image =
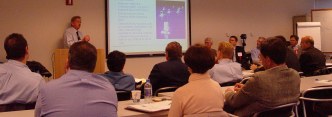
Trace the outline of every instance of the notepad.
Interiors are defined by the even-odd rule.
[[[135,110],[145,112],[155,112],[165,110],[171,109],[170,108],[171,101],[160,101],[162,102],[157,102],[145,104],[131,105],[130,105],[125,109]]]

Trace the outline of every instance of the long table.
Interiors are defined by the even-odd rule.
[[[119,101],[118,104],[118,116],[121,117],[140,117],[163,116],[167,116],[168,111],[163,111],[152,113],[147,113],[129,110],[125,109],[128,105],[132,104],[132,101],[130,100],[126,100],[128,101]],[[307,77],[301,78],[301,83],[300,88],[301,92],[305,90],[310,88],[319,86],[332,85],[332,74],[328,74],[330,75],[323,75],[319,76]],[[34,117],[34,110],[23,110],[25,111],[20,111],[4,112],[0,112],[0,117]],[[222,90],[226,90],[227,88],[231,88],[234,86],[230,86],[226,87],[222,87],[221,86]],[[165,95],[163,96],[169,96],[171,97],[173,93],[169,93]],[[331,80],[331,82],[320,82],[324,80]]]

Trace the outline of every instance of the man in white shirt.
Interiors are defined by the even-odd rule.
[[[217,59],[218,63],[214,65],[215,66],[211,69],[210,69],[209,73],[212,79],[219,83],[220,84],[222,84],[234,82],[239,82],[242,80],[243,76],[242,71],[241,64],[240,64],[236,62],[232,61],[233,53],[233,47],[230,43],[226,42],[220,42],[219,45],[217,55]]]
[[[264,37],[259,37],[257,40],[256,44],[257,44],[256,48],[252,49],[251,52],[251,57],[254,64],[261,65],[259,58],[260,51],[260,47],[262,42],[266,40],[265,39]]]
[[[13,33],[6,38],[4,44],[7,55],[6,57],[8,61],[0,65],[0,105],[14,103],[32,103],[36,101],[38,94],[40,85],[44,82],[43,78],[38,74],[31,71],[26,64],[26,62],[29,56],[28,48],[26,39],[20,34]]]
[[[71,18],[71,27],[67,28],[64,35],[64,43],[66,48],[68,48],[74,43],[80,41],[88,41],[86,42],[90,41],[90,37],[89,35],[85,35],[83,38],[83,34],[80,30],[79,32],[79,28],[81,27],[81,17],[79,16],[75,16]]]
[[[302,49],[300,45],[298,45],[298,43],[299,37],[296,35],[291,35],[290,38],[290,46],[289,44],[288,48],[292,49],[297,56],[299,58],[302,52]]]

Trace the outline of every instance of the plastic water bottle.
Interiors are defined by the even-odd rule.
[[[148,103],[152,102],[152,86],[149,79],[148,78],[144,86],[144,100],[147,104]]]

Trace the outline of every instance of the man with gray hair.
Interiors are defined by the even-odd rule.
[[[300,61],[301,69],[306,76],[310,75],[317,70],[321,69],[326,67],[326,61],[325,56],[321,51],[314,47],[314,41],[312,37],[310,36],[306,36],[301,38],[301,43],[302,53],[299,60]]]
[[[212,48],[213,42],[212,38],[208,37],[206,39],[205,37],[204,44],[204,45],[210,49],[212,53],[212,54],[215,58],[217,55],[217,51],[216,50]]]
[[[261,64],[259,59],[260,49],[259,51],[262,42],[266,40],[265,39],[264,37],[259,37],[257,40],[256,44],[256,48],[252,49],[251,52],[251,57],[254,64],[262,65]]]

